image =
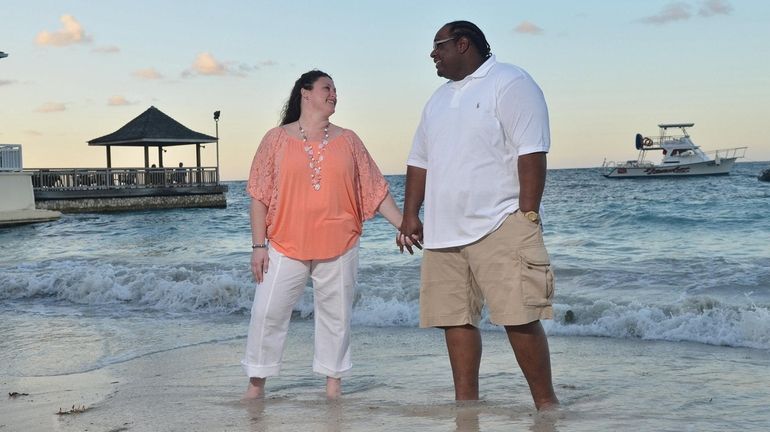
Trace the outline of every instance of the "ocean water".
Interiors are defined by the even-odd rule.
[[[672,361],[695,367],[702,366],[694,351],[713,358],[744,359],[752,373],[762,369],[769,380],[770,332],[770,185],[755,178],[768,163],[739,163],[730,176],[675,179],[605,180],[596,169],[549,170],[544,200],[545,238],[556,274],[555,320],[543,323],[558,351],[577,350],[588,336],[608,342],[609,364],[628,364],[629,358],[644,359],[646,348]],[[216,343],[236,348],[229,369],[238,369],[240,347],[244,344],[254,285],[249,269],[250,233],[245,182],[230,182],[226,209],[197,209],[91,214],[66,214],[57,222],[0,229],[0,376],[37,378],[86,373],[168,352]],[[353,321],[365,343],[354,345],[354,357],[366,359],[360,369],[375,375],[379,336],[404,341],[399,358],[423,360],[425,368],[445,369],[443,356],[438,366],[421,357],[419,338],[431,330],[417,330],[420,252],[413,256],[397,253],[394,229],[380,216],[366,223],[361,241],[361,265]],[[597,410],[596,392],[575,390],[568,377],[576,371],[564,370],[555,362],[555,382],[568,406],[579,407],[582,402]],[[312,298],[309,288],[295,310],[295,338],[310,337]],[[768,417],[745,417],[744,408],[758,402],[751,397],[738,397],[723,414],[761,422]],[[717,384],[708,377],[722,366],[709,366],[695,382],[715,386],[714,392],[737,392],[730,382]],[[642,380],[655,380],[655,373],[619,375],[615,385],[622,389]],[[403,198],[403,176],[387,176],[398,204]],[[359,380],[356,396],[368,403],[366,390],[385,384]],[[484,320],[482,325],[491,338],[500,338],[501,332]],[[507,392],[487,375],[493,397]],[[393,392],[377,395],[381,405],[390,406]],[[673,417],[659,430],[681,430]],[[434,333],[436,354],[443,351],[441,335]],[[305,382],[306,376],[284,386],[288,389]],[[441,391],[451,391],[451,382],[443,382]],[[583,376],[573,380],[590,382],[588,372]],[[491,403],[493,414],[504,408]],[[456,420],[451,409],[443,414]],[[409,418],[423,415],[409,411]],[[654,364],[655,358],[639,361]],[[703,415],[695,410],[693,420]]]

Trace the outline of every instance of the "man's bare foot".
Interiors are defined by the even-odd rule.
[[[558,400],[554,401],[549,401],[541,403],[536,406],[537,410],[541,412],[552,411],[556,411],[560,409],[560,404]]]
[[[266,378],[261,378],[251,377],[247,389],[242,398],[242,400],[248,400],[259,399],[264,398],[264,389]]]
[[[337,378],[327,377],[326,386],[326,393],[327,399],[338,399],[341,395],[341,378]]]

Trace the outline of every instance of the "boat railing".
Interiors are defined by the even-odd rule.
[[[737,148],[722,149],[709,151],[704,153],[713,159],[722,159],[741,158],[745,158],[745,153],[748,147],[735,147]]]
[[[135,188],[164,188],[187,187],[214,186],[218,185],[218,171],[216,167],[182,167],[178,168],[53,168],[23,169],[32,174],[33,188],[37,190],[89,190]]]
[[[0,144],[0,171],[7,172],[18,172],[22,171],[23,164],[22,163],[22,147],[18,144]]]

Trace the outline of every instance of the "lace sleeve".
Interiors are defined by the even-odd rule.
[[[275,192],[276,180],[276,156],[279,139],[278,128],[274,128],[265,135],[260,144],[253,159],[247,186],[247,192],[252,198],[260,201],[270,209]]]
[[[353,132],[349,130],[345,132],[352,149],[356,170],[356,182],[358,191],[358,199],[363,220],[371,219],[376,213],[379,206],[388,193],[388,184],[375,162],[371,157],[360,138]]]

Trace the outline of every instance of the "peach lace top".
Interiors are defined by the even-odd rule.
[[[388,193],[388,184],[358,136],[353,131],[344,129],[341,134],[331,139],[323,153],[321,185],[320,190],[314,190],[311,181],[308,155],[303,148],[303,141],[291,136],[280,126],[267,131],[254,157],[246,190],[252,198],[260,201],[267,206],[266,228],[268,240],[275,249],[286,256],[300,260],[327,259],[341,255],[355,244],[362,232],[363,222],[374,216],[380,204]],[[308,141],[316,155],[319,142]]]

